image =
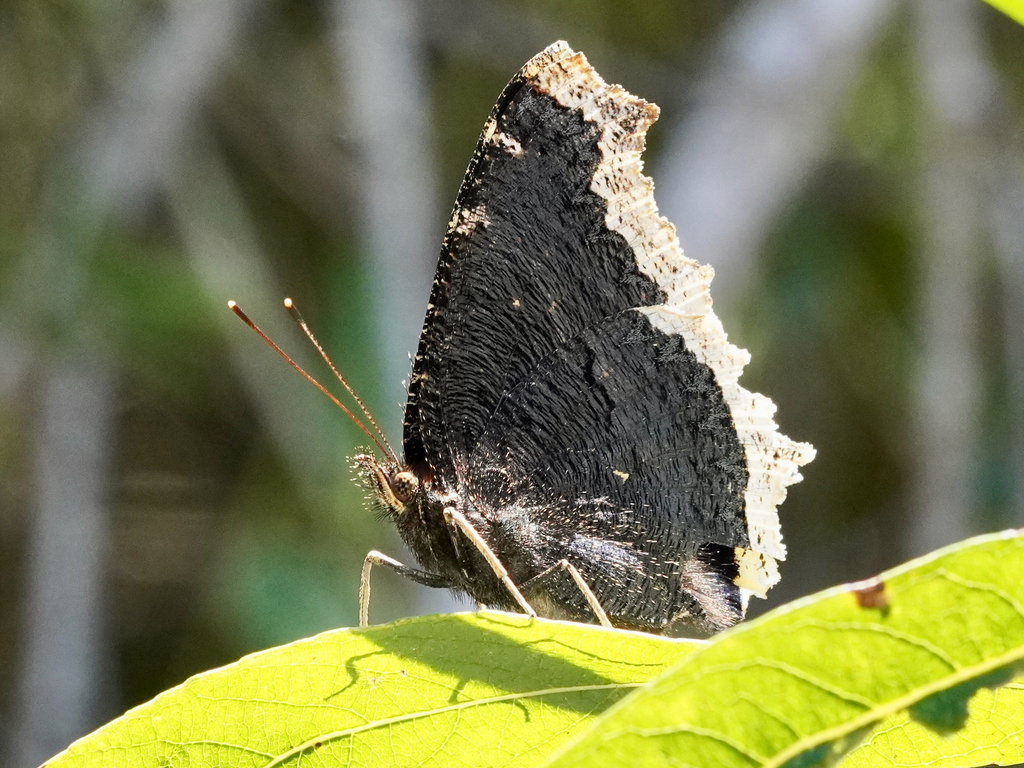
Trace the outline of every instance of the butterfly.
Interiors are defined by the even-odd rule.
[[[401,456],[359,455],[355,462],[374,506],[394,524],[421,567],[409,567],[377,551],[366,556],[361,593],[361,624],[367,624],[370,566],[382,564],[422,584],[467,594],[481,605],[544,616],[602,623],[660,633],[686,626],[710,633],[741,620],[750,594],[762,596],[779,579],[776,561],[786,558],[776,508],[815,450],[778,433],[772,402],[736,383],[749,355],[728,342],[707,293],[714,271],[682,255],[673,226],[657,212],[651,180],[641,173],[646,130],[658,118],[658,107],[604,81],[582,55],[560,40],[530,60],[505,87],[485,124],[449,221],[409,384]]]

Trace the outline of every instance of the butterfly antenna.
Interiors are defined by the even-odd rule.
[[[390,449],[386,450],[381,443],[351,411],[317,381],[296,363],[249,318],[234,301],[228,301],[228,307],[233,312],[248,326],[256,333],[284,359],[291,366],[306,379],[315,386],[350,418],[373,442],[383,455],[387,455]]]
[[[392,448],[387,439],[368,409],[352,388],[339,372],[311,331],[298,309],[290,298],[286,298],[283,305],[293,316],[308,339],[313,344],[339,381],[358,406],[370,424],[379,436],[384,445],[391,454],[396,463],[401,463],[398,456]]]

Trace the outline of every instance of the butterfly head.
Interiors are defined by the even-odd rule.
[[[374,455],[362,454],[355,457],[355,461],[365,483],[371,493],[371,499],[384,514],[393,518],[401,517],[407,510],[420,491],[421,485],[419,478],[407,468],[391,460],[379,461]]]

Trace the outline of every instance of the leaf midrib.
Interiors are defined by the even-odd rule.
[[[318,735],[274,757],[264,768],[273,768],[282,764],[288,759],[309,749],[328,742],[374,729],[450,712],[491,704],[552,695],[607,690],[637,688],[647,683],[626,683],[598,684],[554,688],[512,693],[470,700],[442,707],[403,714],[376,720],[353,727]]]

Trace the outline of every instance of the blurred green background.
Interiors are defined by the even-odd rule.
[[[226,310],[232,298],[322,381],[328,377],[279,305],[293,297],[339,366],[397,442],[403,392],[448,211],[488,110],[505,82],[532,55],[559,37],[585,52],[602,75],[663,107],[646,155],[662,212],[676,223],[686,253],[716,268],[713,296],[731,339],[754,355],[742,383],[776,401],[784,433],[817,446],[818,457],[780,510],[789,551],[781,583],[753,613],[841,581],[861,578],[954,540],[1024,522],[1024,29],[977,0],[488,0],[276,0],[175,0],[139,2],[14,0],[0,5],[0,696],[0,763],[31,767],[102,722],[196,672],[268,646],[355,622],[357,583],[362,556],[373,547],[407,559],[392,529],[365,508],[350,465],[362,434]],[[374,622],[459,605],[381,572],[375,580]]]

